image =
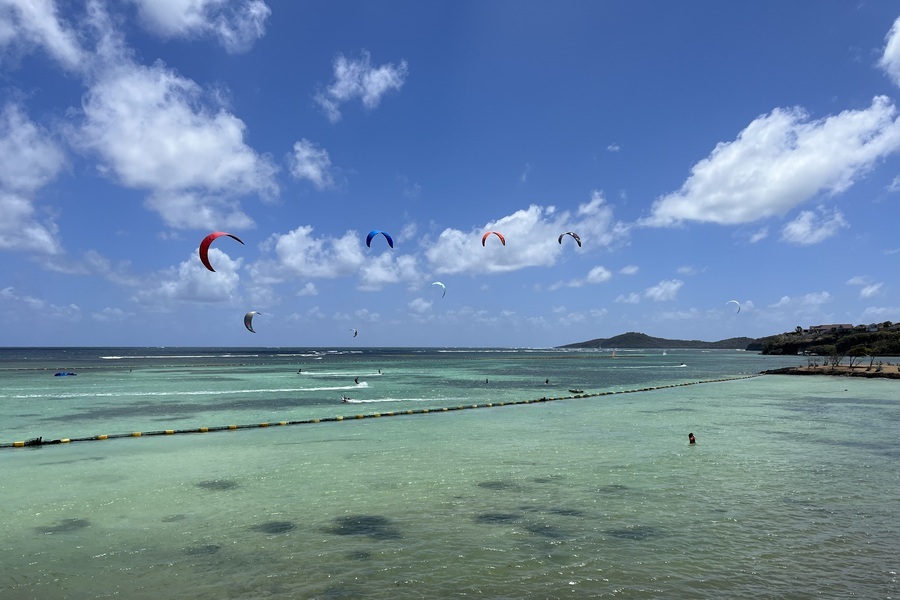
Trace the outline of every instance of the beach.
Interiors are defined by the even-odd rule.
[[[870,364],[868,360],[860,364],[851,365],[847,364],[841,364],[835,365],[825,364],[785,367],[764,371],[765,374],[800,375],[819,375],[843,377],[883,378],[888,379],[900,379],[900,364]]]
[[[672,352],[622,360],[585,353],[517,349],[284,352],[228,349],[214,353],[133,351],[138,358],[97,358],[126,352],[69,352],[65,359],[77,377],[58,378],[42,367],[62,364],[54,355],[27,361],[8,355],[1,371],[2,440],[84,438],[90,441],[1,449],[4,505],[0,542],[4,557],[0,596],[29,598],[423,598],[478,596],[490,598],[829,597],[896,597],[900,522],[894,509],[900,470],[894,381],[758,375],[760,371],[798,361],[743,353]],[[183,430],[222,425],[219,431],[99,439],[97,434]],[[229,429],[228,424],[253,424],[257,427]],[[573,398],[568,386],[586,392]]]

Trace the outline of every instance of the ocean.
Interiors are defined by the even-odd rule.
[[[0,566],[0,598],[43,599],[402,598],[900,598],[900,381],[757,374],[766,369],[805,364],[804,357],[777,357],[737,351],[378,348],[4,348],[0,350]]]

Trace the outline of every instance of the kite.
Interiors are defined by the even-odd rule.
[[[349,328],[351,329],[349,330],[353,332],[353,336],[354,338],[357,337],[358,333],[358,330],[353,328]]]
[[[565,232],[567,233],[560,234],[558,240],[559,244],[562,244],[563,237],[567,235],[571,236],[577,243],[578,247],[582,246],[581,238],[577,233],[571,232]]]
[[[483,235],[482,240],[482,245],[485,246],[485,243],[488,236],[492,234],[496,235],[500,240],[502,245],[505,246],[505,240],[504,236],[500,233],[495,231],[488,231]]]
[[[378,230],[373,230],[369,232],[366,238],[366,243],[367,247],[371,247],[371,242],[374,237],[380,234],[386,238],[388,244],[392,249],[394,246],[393,239],[388,233]]]
[[[210,271],[215,272],[208,259],[208,251],[212,242],[219,237],[224,236],[230,237],[243,245],[245,243],[235,235],[225,232],[213,232],[204,238],[199,247],[199,254],[202,264]]]
[[[245,314],[244,319],[244,324],[247,329],[252,333],[256,333],[252,326],[252,321],[254,316],[258,314],[262,314],[255,311],[250,311]]]
[[[738,301],[734,300],[731,300],[726,303],[726,305],[733,303],[737,305],[737,312],[734,314],[739,314],[741,310],[741,305]]]
[[[441,287],[442,289],[442,299],[446,294],[446,285],[439,281],[435,281],[432,285],[436,285]]]

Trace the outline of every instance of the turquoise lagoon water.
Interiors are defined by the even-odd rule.
[[[0,598],[674,598],[888,598],[900,596],[900,439],[900,382],[823,377],[757,376],[764,369],[801,364],[801,357],[765,357],[747,352],[653,351],[586,352],[507,349],[214,349],[0,349],[0,494]],[[37,437],[77,441],[22,447],[9,444]],[[157,434],[230,425],[251,427],[205,433]],[[91,437],[145,432],[143,436],[92,441]],[[554,402],[498,404],[568,397]],[[56,371],[76,371],[75,377],[54,377]],[[689,447],[688,431],[699,441]]]

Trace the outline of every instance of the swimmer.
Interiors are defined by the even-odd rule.
[[[693,433],[689,433],[689,444],[695,444],[696,441]]]

